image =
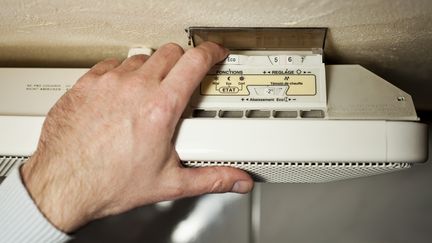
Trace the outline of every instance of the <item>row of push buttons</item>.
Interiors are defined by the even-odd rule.
[[[254,65],[260,64],[263,65],[298,65],[302,64],[305,58],[304,56],[294,55],[284,55],[262,56],[254,56],[234,55],[230,55],[220,64],[229,65],[249,65],[247,64]]]

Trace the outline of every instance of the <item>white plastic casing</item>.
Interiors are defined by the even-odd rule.
[[[208,119],[183,119],[180,123],[175,142],[176,149],[181,159],[187,161],[270,161],[283,162],[287,161],[308,162],[422,162],[426,159],[427,151],[427,125],[415,122],[381,121],[346,121],[312,120],[307,121],[299,120],[287,122],[283,120],[255,120],[229,119],[224,120]],[[3,139],[0,139],[0,154],[14,156],[29,156],[35,151],[43,122],[45,117],[0,116],[0,131]]]
[[[425,161],[427,156],[427,126],[419,122],[410,96],[359,66],[326,66],[328,80],[327,115],[322,118],[306,118],[298,116],[294,118],[277,118],[272,116],[268,118],[186,118],[181,120],[174,138],[175,147],[181,159],[187,166],[234,166],[245,170],[252,174],[256,180],[267,182],[322,182],[383,173],[408,168],[413,164]],[[68,90],[87,69],[36,69],[2,68],[0,74],[0,177],[9,171],[11,161],[21,161],[35,151],[43,122],[46,114],[58,98]],[[350,87],[362,87],[364,92],[350,89]],[[298,109],[308,109],[312,107],[305,104]],[[215,105],[214,100],[209,100],[205,105]],[[220,102],[220,107],[226,107],[227,103]],[[234,102],[239,109],[238,102]]]

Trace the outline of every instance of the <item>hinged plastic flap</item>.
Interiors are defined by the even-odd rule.
[[[325,43],[327,28],[265,28],[261,27],[257,28],[249,27],[191,27],[185,31],[187,31],[189,35],[189,45],[197,46],[204,41],[211,41],[222,45],[231,50],[314,50],[312,51],[323,50]]]

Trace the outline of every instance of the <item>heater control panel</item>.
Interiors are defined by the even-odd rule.
[[[190,103],[191,108],[208,109],[244,108],[263,109],[285,108],[294,109],[302,108],[319,109],[325,109],[326,103],[325,69],[321,54],[302,52],[277,54],[273,53],[270,54],[255,52],[252,54],[231,54],[222,62],[214,66],[201,82],[199,87],[195,92]]]

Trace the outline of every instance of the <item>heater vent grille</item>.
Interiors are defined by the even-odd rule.
[[[327,162],[329,163],[317,162],[230,162],[208,161],[184,161],[183,164],[188,167],[229,166],[242,169],[251,174],[254,179],[259,182],[282,183],[316,183],[333,181],[381,174],[409,168],[411,167],[411,163],[387,163],[377,162],[373,163],[367,162]]]
[[[237,162],[215,161],[183,161],[182,163],[188,167],[230,166],[244,170],[251,174],[254,179],[259,182],[282,183],[316,183],[333,181],[381,174],[410,168],[412,165],[409,163],[401,163],[363,162]],[[0,183],[6,177],[13,168],[23,163],[29,157],[11,156],[0,156]]]
[[[0,156],[0,182],[1,182],[3,178],[7,176],[12,169],[17,166],[18,166],[24,162],[29,157],[10,156]]]

